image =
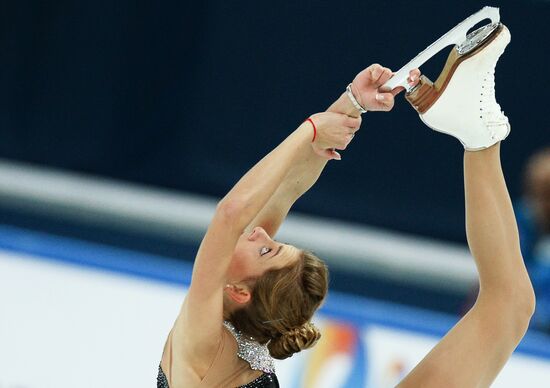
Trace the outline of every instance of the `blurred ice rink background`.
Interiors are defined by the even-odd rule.
[[[8,227],[0,227],[0,283],[5,291],[0,294],[3,318],[0,322],[0,364],[2,368],[0,387],[149,387],[154,385],[160,354],[165,338],[176,316],[190,278],[191,266],[178,260],[135,252]],[[281,386],[326,388],[341,387],[393,387],[429,350],[454,323],[454,316],[333,292],[315,320],[324,335],[317,346],[276,365]],[[530,332],[495,382],[493,387],[543,387],[549,376],[550,362],[548,338]]]
[[[188,287],[195,250],[218,200],[245,171],[308,115],[325,109],[359,70],[375,61],[396,69],[457,23],[485,5],[501,6],[501,20],[511,29],[512,41],[496,68],[497,99],[512,123],[512,133],[503,146],[503,165],[514,203],[523,200],[523,168],[530,154],[550,143],[546,100],[535,93],[549,88],[550,82],[537,71],[549,61],[549,1],[500,1],[496,3],[416,1],[373,2],[369,1],[233,2],[32,1],[2,2],[0,9],[0,388],[153,387],[163,344]],[[393,387],[460,317],[476,293],[476,271],[465,244],[462,175],[462,150],[457,141],[428,130],[400,96],[392,114],[366,113],[361,130],[340,163],[330,163],[317,185],[299,201],[277,238],[313,250],[327,261],[332,272],[330,297],[316,319],[324,334],[318,346],[277,365],[283,388]],[[550,380],[550,338],[547,331],[531,329],[493,387],[547,387]],[[445,59],[443,54],[421,70],[434,80]]]

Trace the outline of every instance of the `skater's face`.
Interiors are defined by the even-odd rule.
[[[257,278],[267,271],[273,269],[279,269],[293,264],[300,258],[300,250],[291,245],[279,242],[272,239],[262,227],[255,227],[252,231],[243,233],[239,238],[233,254],[228,272],[228,281],[240,281],[253,278]]]

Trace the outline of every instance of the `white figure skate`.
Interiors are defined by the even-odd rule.
[[[452,135],[460,140],[466,149],[472,151],[484,149],[506,138],[510,131],[508,120],[496,102],[494,90],[494,70],[497,62],[510,40],[510,34],[507,28],[499,22],[499,14],[496,8],[486,7],[457,26],[425,50],[395,74],[384,86],[391,88],[398,86],[407,87],[406,76],[410,70],[419,66],[449,44],[455,44],[438,79],[433,84],[426,76],[421,76],[419,83],[407,92],[406,98],[418,112],[423,122],[434,130]],[[490,18],[492,23],[482,27],[465,36],[466,31],[484,18]]]

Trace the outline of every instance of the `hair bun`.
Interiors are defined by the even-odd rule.
[[[293,328],[281,334],[281,336],[271,340],[268,345],[270,353],[274,358],[281,359],[285,359],[302,350],[312,347],[318,341],[321,336],[321,334],[317,327],[310,322],[307,322],[299,327]]]

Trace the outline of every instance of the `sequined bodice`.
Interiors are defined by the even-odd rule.
[[[238,388],[279,388],[279,384],[275,372],[274,359],[270,356],[269,351],[266,345],[261,345],[252,338],[244,335],[235,328],[231,323],[227,321],[223,324],[236,340],[238,346],[237,355],[249,364],[251,369],[264,372],[263,374],[251,382]],[[159,365],[159,371],[157,379],[157,388],[170,388],[166,376]]]
[[[274,373],[265,373],[260,376],[251,382],[245,385],[238,387],[241,388],[280,388],[277,377]],[[157,388],[169,388],[168,382],[166,376],[159,365],[159,371],[157,379]]]
[[[157,379],[157,388],[169,388],[168,382],[166,377],[160,365],[159,364],[159,369]]]
[[[262,345],[257,342],[251,337],[247,337],[240,332],[229,322],[225,320],[224,325],[235,338],[238,345],[238,356],[242,359],[250,364],[251,369],[258,370],[268,373],[275,373],[275,368],[274,361],[270,354],[266,345]]]

